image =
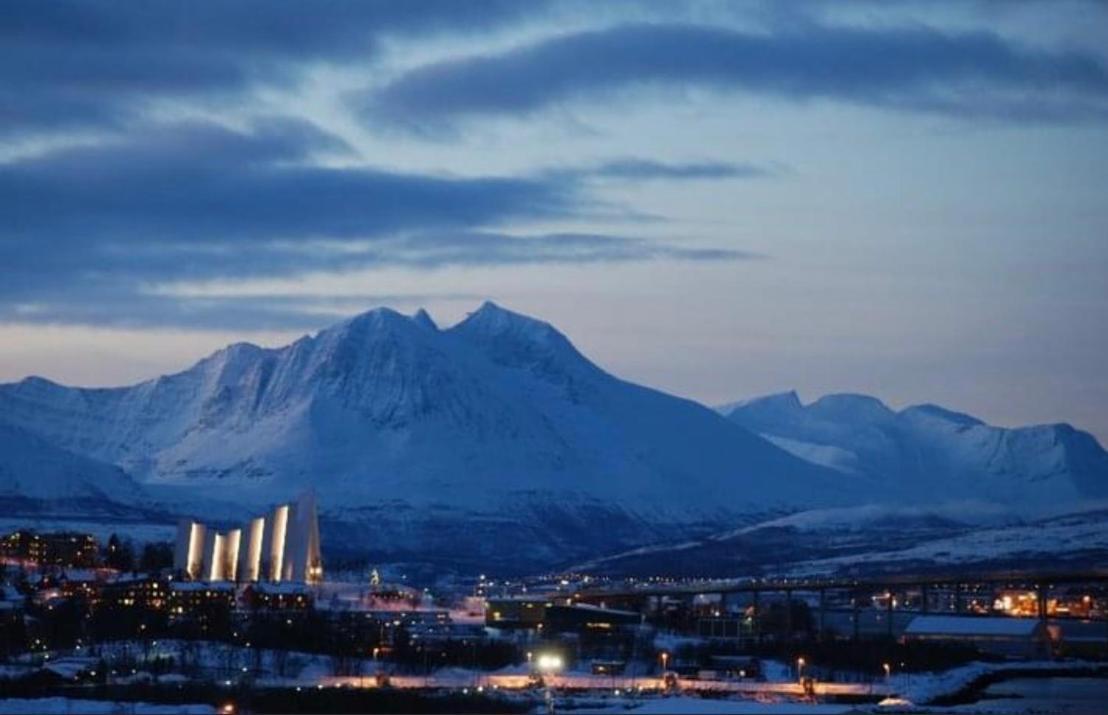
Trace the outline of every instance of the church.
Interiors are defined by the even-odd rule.
[[[178,525],[173,567],[192,580],[206,581],[319,583],[322,579],[322,565],[316,496],[313,492],[307,492],[291,503],[278,505],[263,515],[255,517],[242,527],[221,532],[203,523],[183,518]]]

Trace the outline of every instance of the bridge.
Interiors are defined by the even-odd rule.
[[[997,589],[1024,590],[1035,594],[1036,616],[1045,623],[1049,620],[1103,621],[1108,627],[1108,613],[1103,610],[1082,615],[1048,612],[1048,599],[1058,587],[1082,585],[1108,592],[1108,569],[1094,567],[1080,570],[1036,571],[1002,570],[972,574],[961,572],[788,578],[784,577],[686,581],[673,583],[641,582],[578,589],[569,596],[576,602],[631,608],[643,612],[657,609],[664,600],[690,601],[697,596],[718,596],[722,604],[730,594],[747,594],[754,613],[759,612],[760,600],[765,595],[781,594],[788,603],[798,593],[818,596],[818,632],[824,634],[828,612],[847,610],[852,612],[853,636],[857,638],[862,604],[881,603],[885,612],[884,620],[887,636],[894,634],[894,614],[965,613],[975,599],[992,595]],[[837,594],[846,604],[845,608],[834,608],[828,600]],[[984,616],[1004,616],[988,607],[973,614]],[[786,609],[786,616],[791,623],[791,609]]]

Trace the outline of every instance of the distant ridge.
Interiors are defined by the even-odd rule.
[[[722,406],[720,412],[739,425],[757,433],[798,456],[890,490],[914,501],[933,502],[938,494],[950,500],[981,499],[1031,511],[1068,504],[1079,505],[1085,500],[1108,499],[1108,455],[1093,436],[1064,423],[1008,429],[991,426],[972,416],[929,404],[912,406],[896,412],[871,396],[848,394],[827,395],[805,406],[793,391]]]

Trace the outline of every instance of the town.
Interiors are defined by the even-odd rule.
[[[614,580],[594,575],[566,573],[507,580],[479,574],[442,591],[387,581],[373,568],[359,578],[330,579],[324,569],[314,497],[309,494],[254,519],[243,528],[218,529],[194,520],[181,520],[177,541],[133,546],[123,530],[102,543],[89,533],[18,530],[0,539],[0,686],[8,697],[143,701],[153,703],[206,703],[222,712],[315,711],[393,707],[423,711],[515,711],[603,706],[632,699],[741,697],[763,702],[867,708],[971,701],[978,689],[998,678],[1031,673],[1094,675],[1108,673],[1108,574],[1103,572],[892,575],[801,579],[682,580],[647,576]]]

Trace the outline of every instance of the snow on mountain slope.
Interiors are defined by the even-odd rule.
[[[0,422],[0,500],[17,498],[42,502],[71,502],[75,500],[102,500],[116,502],[132,502],[142,495],[141,488],[117,467],[90,459],[51,445],[24,430]]]
[[[567,569],[576,572],[635,575],[646,573],[679,577],[773,576],[846,575],[881,572],[924,573],[931,570],[1018,569],[1084,567],[1103,562],[1108,550],[1108,511],[1096,508],[1071,514],[1031,520],[1015,518],[1006,510],[961,504],[936,507],[878,505],[802,512],[701,538],[657,544],[580,562]]]
[[[842,394],[826,396],[808,405],[802,404],[794,391],[729,405],[720,409],[731,421],[763,436],[801,458],[832,468],[904,498],[921,501],[982,499],[1028,511],[1056,510],[1108,497],[1108,455],[1091,436],[1064,423],[1011,429],[992,427],[975,418],[932,405],[913,406],[897,412],[870,396]]]
[[[554,327],[487,303],[457,326],[441,331],[424,312],[412,319],[387,309],[373,310],[276,350],[238,343],[211,355],[186,371],[125,388],[97,389],[67,388],[36,378],[0,387],[0,414],[55,445],[118,465],[150,484],[194,485],[202,493],[229,486],[242,501],[271,502],[311,485],[319,491],[324,507],[349,509],[395,502],[432,508],[494,511],[506,504],[605,504],[632,519],[676,521],[718,520],[745,511],[843,503],[851,495],[836,486],[837,474],[798,459],[697,404],[615,379],[587,360]]]

